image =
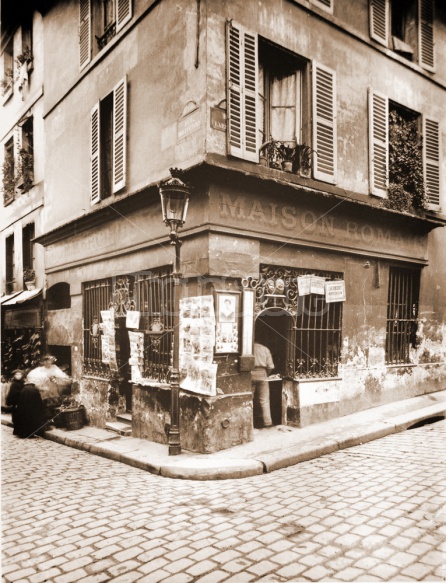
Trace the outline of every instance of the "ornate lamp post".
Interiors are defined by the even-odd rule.
[[[180,271],[180,249],[182,244],[178,236],[178,229],[182,227],[186,218],[191,187],[181,180],[184,171],[174,168],[170,170],[171,178],[161,182],[159,188],[164,222],[170,229],[171,244],[175,246],[175,262],[173,276],[173,357],[171,372],[171,423],[169,433],[169,455],[177,455],[181,453],[179,403],[179,308],[180,298],[179,289],[182,275]]]

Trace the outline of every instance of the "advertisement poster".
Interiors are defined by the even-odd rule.
[[[239,293],[218,292],[217,297],[217,312],[216,335],[216,353],[237,353],[239,350],[238,327],[239,301]]]
[[[212,396],[216,396],[216,381],[217,365],[212,364],[215,341],[215,320],[213,296],[197,296],[180,300],[180,387],[195,392]]]

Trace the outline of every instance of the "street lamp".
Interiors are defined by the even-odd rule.
[[[169,432],[169,455],[177,455],[181,453],[179,403],[179,307],[180,299],[179,288],[181,280],[180,263],[180,254],[181,242],[178,236],[178,229],[182,227],[186,218],[191,187],[180,179],[184,172],[176,168],[170,169],[171,178],[161,182],[159,188],[164,222],[170,229],[171,244],[175,246],[175,261],[173,277],[173,357],[171,371],[171,422]]]

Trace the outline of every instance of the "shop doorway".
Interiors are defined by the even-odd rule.
[[[130,354],[130,344],[128,330],[126,326],[126,316],[118,316],[116,319],[115,331],[116,329],[116,356],[119,375],[119,394],[125,397],[126,407],[126,412],[131,413],[132,409],[132,394],[131,373],[131,369],[129,364]]]
[[[292,317],[286,310],[275,308],[271,308],[265,310],[258,315],[255,322],[254,340],[264,345],[270,350],[274,364],[274,370],[272,374],[276,374],[280,375],[281,379],[269,382],[270,392],[270,398],[271,414],[273,425],[278,425],[286,422],[286,417],[283,402],[283,379],[286,375],[287,365],[292,354],[292,343],[294,322]],[[254,426],[257,426],[258,411],[254,403]]]

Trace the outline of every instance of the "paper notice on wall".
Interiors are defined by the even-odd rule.
[[[215,340],[215,317],[213,296],[198,296],[180,299],[180,331],[179,335],[180,343],[180,384],[181,388],[202,394],[216,394],[216,364],[215,367],[215,379],[210,383],[209,378],[209,367],[213,360]]]
[[[325,295],[326,295],[325,299],[326,303],[330,303],[342,301],[346,301],[345,281],[340,280],[338,281],[327,281],[325,285]]]
[[[101,346],[102,362],[106,364],[108,364],[110,359],[109,348],[109,340],[107,336],[101,336],[100,338],[101,342]]]
[[[299,296],[303,296],[311,294],[310,289],[312,275],[304,275],[302,276],[298,276],[297,280],[298,290]]]
[[[140,316],[140,312],[138,311],[128,311],[126,315],[126,327],[129,328],[137,329],[139,328]]]
[[[128,331],[129,338],[130,350],[129,364],[132,366],[143,366],[144,362],[144,332],[138,332]]]
[[[325,279],[324,277],[314,276],[315,275],[311,276],[310,291],[311,294],[325,295]]]
[[[139,366],[133,365],[131,367],[131,382],[134,383],[138,383],[142,377],[141,370]]]

